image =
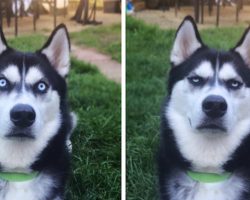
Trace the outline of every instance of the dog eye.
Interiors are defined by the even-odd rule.
[[[202,77],[198,76],[191,76],[193,77],[189,77],[188,79],[191,84],[195,86],[200,86],[204,84],[205,82],[205,81]]]
[[[35,85],[35,88],[36,92],[41,93],[46,93],[48,89],[48,86],[45,82],[41,81],[39,82]]]
[[[226,84],[228,88],[235,90],[240,89],[242,87],[243,83],[234,79],[229,79],[231,80],[226,81]]]
[[[8,84],[9,84],[7,80],[4,78],[0,78],[0,89],[3,89],[1,90],[6,89],[8,88]]]

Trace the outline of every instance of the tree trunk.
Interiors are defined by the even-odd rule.
[[[82,0],[80,1],[75,14],[72,18],[72,20],[77,20],[75,21],[80,22],[84,21],[82,18],[84,13],[84,19],[86,14],[86,8],[87,10],[86,5],[87,7],[86,2],[86,0]]]

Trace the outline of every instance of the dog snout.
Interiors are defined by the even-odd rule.
[[[20,127],[25,128],[29,127],[34,123],[36,116],[34,109],[29,105],[25,104],[17,104],[17,105],[13,107],[10,113],[10,116],[11,120],[14,124],[16,126]]]
[[[202,107],[203,111],[208,117],[213,118],[219,118],[226,114],[227,108],[227,104],[225,100],[222,96],[216,95],[209,95],[211,96],[206,97],[202,104]]]

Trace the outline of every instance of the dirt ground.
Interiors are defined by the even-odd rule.
[[[47,14],[45,15],[41,15],[39,19],[37,21],[37,32],[45,34],[49,34],[54,28],[54,20],[53,15],[49,15]],[[62,14],[61,16],[57,16],[57,25],[61,23],[63,23],[67,25],[69,31],[72,32],[79,31],[83,29],[85,29],[93,25],[83,25],[69,19],[74,15],[74,11],[71,11],[65,18]],[[18,29],[18,34],[20,35],[31,34],[34,32],[33,27],[33,17],[31,16],[27,17],[19,18],[18,23],[19,24]],[[121,22],[121,15],[119,14],[111,14],[103,13],[103,11],[97,11],[97,21],[102,21],[103,25],[108,25]],[[3,24],[3,28],[4,32],[7,37],[13,37],[14,35],[14,18],[12,18],[10,27],[7,27],[7,24],[5,18]]]
[[[186,15],[190,15],[194,16],[194,12],[193,7],[181,7],[177,14],[177,16],[175,16],[175,10],[176,9],[172,8],[168,11],[163,12],[162,10],[145,10],[138,12],[134,15],[136,18],[141,19],[147,23],[157,25],[164,29],[172,28],[176,29]],[[236,7],[234,6],[226,6],[221,8],[220,18],[220,22],[219,26],[227,27],[234,26],[245,26],[243,27],[249,26],[250,22],[250,6],[244,6],[239,15],[239,21],[240,22],[236,23]],[[212,16],[208,16],[208,8],[209,7],[205,6],[204,11],[205,11],[204,20],[204,24],[198,24],[199,28],[203,28],[214,27],[216,26],[216,7],[214,6],[212,14]]]
[[[110,79],[118,83],[121,83],[121,64],[114,60],[108,55],[107,55],[100,53],[94,49],[86,47],[85,48],[79,47],[75,45],[72,45],[71,51],[72,55],[78,59],[91,64],[95,65],[100,71],[103,74],[109,79]]]

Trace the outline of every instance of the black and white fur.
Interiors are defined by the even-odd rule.
[[[163,200],[245,200],[250,199],[250,32],[248,28],[239,42],[236,47],[228,51],[220,51],[209,48],[202,42],[195,23],[192,18],[188,16],[184,20],[177,31],[173,47],[170,58],[172,66],[170,71],[168,85],[168,96],[164,104],[162,113],[160,147],[158,157],[158,169],[159,175],[160,197]],[[232,174],[228,180],[218,183],[201,183],[193,180],[185,174],[189,170],[203,172],[217,173],[230,172]]]
[[[70,150],[68,147],[70,135],[75,125],[75,119],[74,114],[70,113],[67,98],[67,88],[65,78],[69,71],[70,65],[70,44],[67,30],[64,25],[59,25],[54,31],[42,49],[34,53],[20,52],[8,46],[2,31],[0,31],[0,117],[0,170],[8,172],[22,172],[27,173],[35,171],[39,172],[38,177],[30,181],[20,182],[11,182],[0,180],[0,200],[62,200],[64,196],[65,185],[69,173],[70,155]]]

